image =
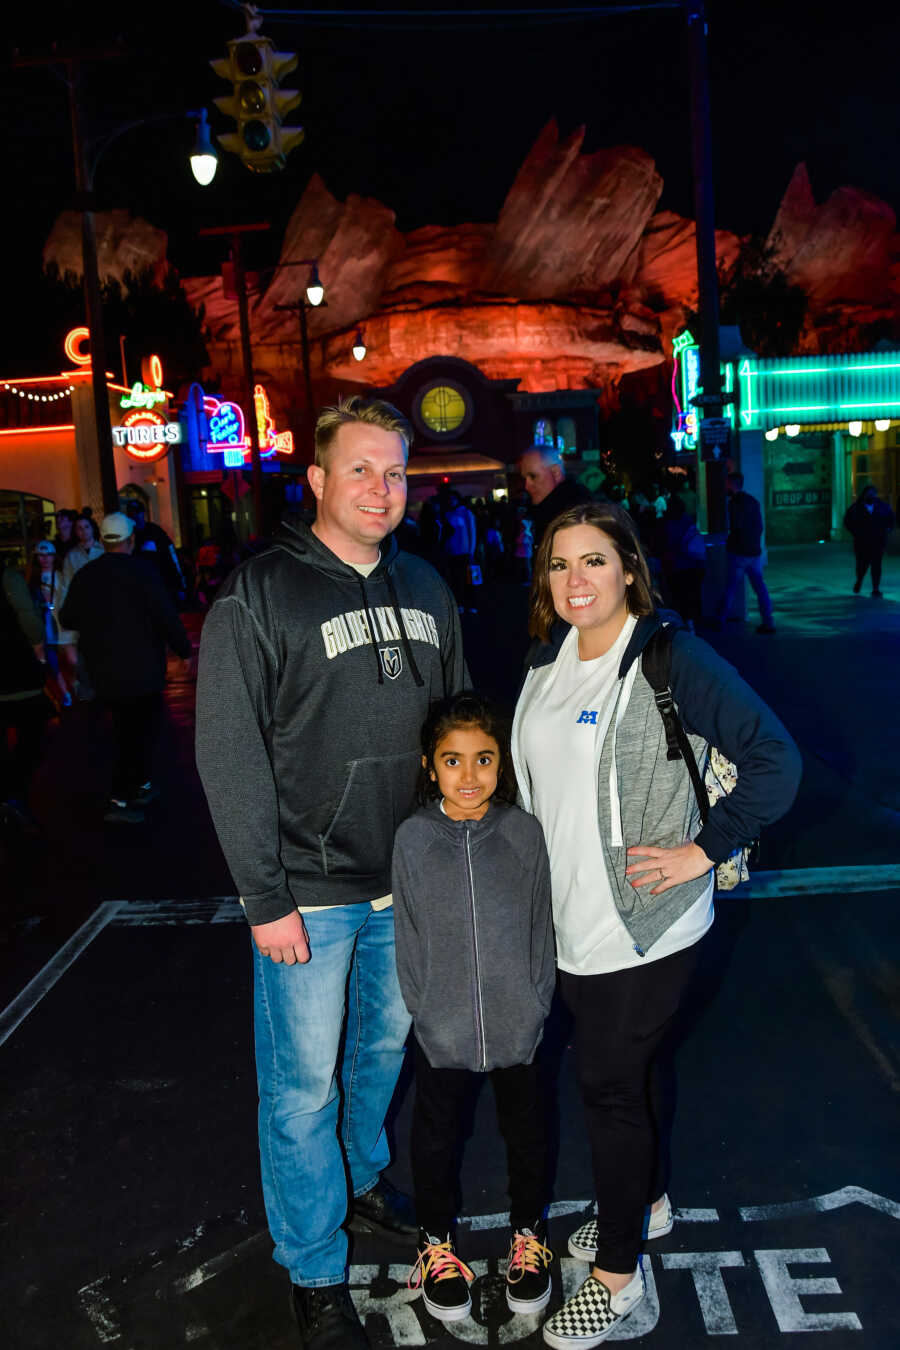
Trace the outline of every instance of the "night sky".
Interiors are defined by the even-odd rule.
[[[281,174],[257,177],[223,152],[214,186],[196,187],[186,161],[193,127],[175,121],[131,132],[105,153],[96,180],[100,208],[125,207],[169,232],[169,257],[184,273],[216,271],[220,245],[195,237],[200,226],[266,219],[275,227],[262,252],[275,253],[284,225],[311,174],[317,171],[338,198],[353,192],[376,197],[396,211],[399,228],[494,219],[519,165],[544,123],[555,114],[564,135],[585,122],[588,149],[620,143],[638,144],[652,154],[666,183],[660,206],[691,215],[687,77],[681,14],[665,10],[547,23],[498,22],[473,28],[430,25],[311,26],[269,17],[262,28],[280,48],[300,51],[301,106],[288,120],[304,124],[307,138]],[[741,233],[767,231],[795,163],[806,159],[817,198],[849,182],[900,206],[897,166],[900,112],[891,62],[900,45],[900,19],[895,5],[859,0],[828,20],[824,5],[804,0],[708,0],[717,224]],[[84,6],[17,6],[7,18],[6,39],[26,56],[46,54],[50,41],[89,47],[124,39],[122,59],[88,67],[85,106],[92,127],[99,130],[156,113],[209,105],[214,130],[232,126],[212,106],[212,98],[228,90],[207,65],[244,27],[241,13],[219,0],[165,0],[133,6],[96,0]],[[62,81],[47,69],[6,70],[1,93],[6,146],[8,304],[24,299],[53,219],[69,202],[73,185],[67,104]],[[433,12],[423,5],[410,7],[418,17]]]

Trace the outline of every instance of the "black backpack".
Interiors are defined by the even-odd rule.
[[[702,777],[692,748],[677,711],[670,685],[672,641],[678,625],[667,624],[654,631],[643,650],[641,660],[642,673],[653,691],[656,705],[662,719],[666,738],[668,760],[683,759],[693,787],[703,825],[707,821],[711,805],[729,793],[737,782],[738,772],[736,766],[717,748],[710,746],[708,760]],[[715,867],[717,890],[729,890],[750,878],[748,860],[758,845],[754,843],[735,851]]]

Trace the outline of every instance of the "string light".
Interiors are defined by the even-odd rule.
[[[57,392],[49,394],[38,394],[29,392],[20,388],[12,382],[3,381],[3,389],[11,394],[32,401],[55,402],[71,396],[75,391],[75,386],[71,385]]]

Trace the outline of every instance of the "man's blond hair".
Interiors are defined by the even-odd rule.
[[[388,432],[396,432],[401,438],[406,456],[409,451],[413,434],[410,422],[398,409],[386,401],[378,399],[369,399],[359,394],[340,398],[336,405],[326,407],[320,412],[315,429],[315,464],[327,470],[328,455],[340,427],[345,424],[360,423],[378,427]]]

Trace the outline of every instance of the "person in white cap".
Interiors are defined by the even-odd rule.
[[[111,797],[103,818],[109,823],[138,823],[144,819],[143,807],[157,795],[150,779],[152,752],[162,708],[162,692],[165,680],[167,643],[185,662],[191,658],[190,641],[154,566],[134,555],[134,524],[126,514],[117,511],[104,517],[99,530],[105,554],[87,564],[73,577],[60,619],[67,628],[77,630],[79,646],[98,697],[110,710],[115,744]]]

